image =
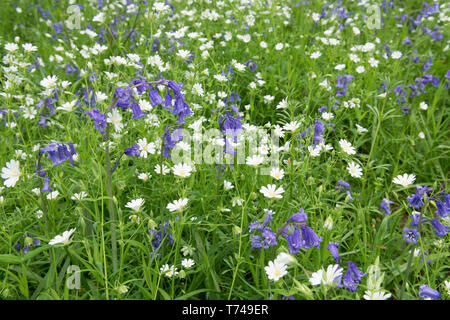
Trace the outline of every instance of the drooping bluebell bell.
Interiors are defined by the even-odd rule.
[[[333,258],[334,258],[336,263],[338,264],[340,258],[338,250],[339,243],[334,242],[330,242],[327,247],[326,249],[331,253]]]
[[[110,170],[111,174],[116,170],[120,162],[120,161],[124,154],[125,155],[137,157],[141,156],[140,155],[140,150],[139,152],[140,147],[139,144],[134,144],[133,146],[126,148],[122,154],[120,155],[113,168]]]
[[[254,63],[251,59],[247,61],[244,64],[249,67],[250,71],[253,72],[257,70],[258,68],[258,67],[255,62]]]
[[[426,193],[427,195],[431,190],[431,188],[427,186],[421,187],[422,186],[417,186],[416,192],[412,195],[407,197],[407,199],[409,202],[409,206],[414,208],[417,209],[421,208],[424,204],[423,200]]]
[[[183,138],[183,130],[181,126],[180,127],[173,129],[173,133],[171,128],[166,127],[164,133],[162,137],[164,142],[163,145],[163,157],[170,158],[171,158],[170,150],[174,148],[177,142],[181,141]]]
[[[436,234],[438,237],[442,237],[446,236],[450,228],[444,225],[437,219],[433,219],[432,218],[431,223],[436,232]]]
[[[429,285],[424,284],[419,287],[420,291],[419,293],[419,297],[424,298],[439,299],[441,296],[439,292],[439,291],[433,289],[428,286]]]
[[[443,218],[447,217],[450,212],[450,194],[446,194],[445,196],[444,194],[444,201],[438,200],[435,201],[436,206],[437,210],[436,209],[435,213],[439,218]]]
[[[95,108],[90,111],[87,111],[84,113],[91,117],[94,122],[94,128],[99,131],[102,135],[104,134],[104,130],[107,126],[107,120],[106,116],[102,113],[101,113],[99,109]]]
[[[44,183],[42,189],[41,187],[41,192],[52,192],[52,189],[50,187],[50,180],[48,176],[46,175],[44,178]]]
[[[314,247],[319,248],[322,238],[317,236],[313,229],[306,225],[307,216],[302,207],[297,214],[292,215],[278,232],[287,240],[290,253],[295,254],[302,248],[309,249]]]
[[[74,162],[73,158],[77,153],[75,150],[74,146],[70,141],[67,145],[62,143],[53,142],[38,151],[42,155],[47,152],[48,157],[52,162],[55,167],[68,160],[71,162],[72,167],[74,166]]]
[[[140,147],[139,144],[134,144],[134,145],[130,147],[125,149],[124,152],[125,155],[139,157],[140,155],[140,150],[139,152]]]
[[[116,106],[123,108],[121,109],[126,109],[130,106],[132,97],[131,94],[131,90],[128,86],[127,88],[117,88],[114,93],[114,99],[116,99]]]
[[[358,286],[361,281],[362,277],[366,275],[366,274],[359,270],[358,269],[356,264],[350,261],[347,261],[348,265],[348,268],[346,273],[343,277],[343,284],[346,289],[351,292],[355,292],[356,291]]]
[[[138,119],[143,117],[145,116],[140,107],[138,103],[133,102],[130,107],[133,113],[132,119]]]
[[[149,100],[153,107],[163,104],[163,101],[159,94],[157,89],[155,88],[153,88],[149,90]]]
[[[379,206],[380,209],[383,210],[385,215],[390,215],[392,212],[390,208],[390,204],[393,204],[394,202],[384,198],[381,202]]]

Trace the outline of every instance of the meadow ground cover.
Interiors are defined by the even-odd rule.
[[[450,224],[449,141],[449,31],[450,7],[447,1],[344,1],[180,0],[162,1],[140,0],[3,0],[0,11],[0,222],[0,295],[2,299],[446,299],[450,296],[448,234]]]

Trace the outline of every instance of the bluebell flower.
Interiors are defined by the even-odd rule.
[[[42,189],[41,187],[41,192],[52,192],[52,189],[50,187],[50,180],[48,176],[46,175],[44,178],[44,183]]]
[[[155,229],[151,229],[148,233],[150,237],[151,238],[153,251],[156,251],[160,246],[165,238],[167,237],[168,241],[169,244],[172,245],[176,242],[173,240],[173,236],[170,232],[171,227],[169,222],[167,222],[161,225],[159,230]]]
[[[437,219],[433,219],[432,218],[431,223],[436,232],[437,237],[441,237],[446,236],[449,229],[450,228],[444,225]]]
[[[362,272],[357,268],[356,264],[350,261],[347,261],[348,265],[347,273],[343,276],[343,283],[344,287],[346,287],[348,291],[354,292],[356,291],[358,286],[361,281],[362,277],[366,275],[367,274]]]
[[[94,128],[102,133],[103,136],[104,130],[107,126],[107,120],[106,116],[102,113],[101,113],[99,109],[94,108],[92,111],[86,111],[85,114],[89,115],[92,119],[94,122]]]
[[[257,70],[258,68],[258,67],[251,59],[247,61],[244,64],[249,67],[250,71],[253,72]]]
[[[345,189],[343,190],[350,189],[350,184],[344,180],[342,179],[340,179],[337,184],[336,187],[336,189],[340,190]]]
[[[132,119],[138,119],[144,117],[144,114],[143,114],[141,109],[139,105],[140,104],[133,102],[130,107],[133,113]]]
[[[340,258],[338,250],[339,243],[331,242],[330,242],[327,247],[326,249],[329,250],[332,255],[333,259],[334,258],[336,263],[338,264]]]
[[[409,244],[412,243],[415,245],[417,245],[417,240],[420,236],[420,234],[416,229],[412,228],[412,229],[406,227],[403,229],[404,233],[403,238],[405,238],[407,243]]]
[[[134,145],[124,150],[124,154],[125,154],[129,156],[133,156],[138,157],[140,156],[140,152],[139,151],[140,147],[139,144],[134,144]]]
[[[68,143],[68,145],[61,143],[53,142],[38,151],[41,154],[47,153],[48,157],[52,161],[54,166],[58,166],[59,165],[67,160],[71,162],[72,167],[74,166],[74,162],[73,157],[76,153],[75,149],[72,143]]]
[[[159,94],[157,89],[153,88],[149,91],[149,99],[153,107],[163,104],[163,101]]]
[[[258,221],[252,222],[249,226],[251,245],[253,249],[263,249],[261,248],[267,249],[271,246],[277,245],[277,237],[275,233],[270,229],[269,224],[272,218],[273,212],[269,210],[265,210],[267,215],[262,224]],[[256,232],[261,233],[256,235]]]
[[[298,213],[291,216],[286,222],[282,228],[280,228],[278,232],[287,240],[290,253],[295,254],[302,248],[309,249],[313,247],[319,248],[320,244],[323,239],[316,234],[313,229],[306,225],[307,216],[303,209],[301,208]]]
[[[394,202],[384,198],[381,202],[379,208],[382,210],[384,210],[385,215],[390,215],[392,213],[389,206],[394,203]]]
[[[426,284],[419,287],[420,291],[419,293],[419,297],[424,298],[438,299],[440,298],[440,294],[438,291],[431,288],[427,285]]]
[[[21,252],[21,250],[24,254],[28,253],[32,246],[37,246],[41,244],[40,240],[31,236],[27,234],[24,234],[22,237],[23,240],[21,244],[20,240],[15,243],[14,245],[14,249],[19,252]]]
[[[446,197],[445,198],[444,196],[445,202],[438,200],[435,202],[437,209],[435,212],[438,217],[439,215],[439,218],[443,218],[447,217],[450,212],[450,195],[446,195]]]

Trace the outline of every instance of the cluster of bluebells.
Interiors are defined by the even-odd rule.
[[[237,93],[231,93],[230,97],[224,98],[224,103],[226,104],[225,113],[219,117],[219,126],[222,132],[226,136],[224,137],[225,145],[225,152],[234,156],[235,150],[231,145],[229,140],[227,136],[231,136],[232,142],[236,143],[238,140],[238,135],[242,133],[243,131],[237,103],[241,101],[241,99]]]
[[[282,228],[278,231],[287,241],[290,254],[297,254],[301,248],[309,249],[314,247],[318,249],[323,238],[317,236],[313,229],[309,227],[306,223],[307,219],[307,215],[301,207],[298,213],[293,214],[286,222]]]
[[[24,254],[28,253],[31,248],[31,247],[40,245],[41,243],[42,242],[38,239],[31,236],[27,234],[23,235],[21,241],[17,241],[14,246],[14,249],[18,252],[23,252]]]
[[[77,154],[73,144],[69,142],[67,145],[62,143],[53,142],[45,147],[39,150],[39,158],[46,153],[48,157],[52,162],[54,167],[59,165],[68,160],[71,162],[72,167],[74,167],[74,161],[73,157]],[[36,174],[40,177],[44,177],[44,185],[41,191],[44,192],[51,192],[50,184],[50,180],[48,175],[47,170],[43,170],[42,166],[39,161],[36,165]]]
[[[262,223],[258,221],[252,222],[249,226],[251,245],[253,249],[263,249],[261,248],[267,249],[271,246],[275,246],[278,242],[277,240],[277,236],[271,229],[269,225],[271,220],[274,213],[273,211],[265,209],[266,217]]]
[[[366,274],[359,270],[356,264],[351,261],[347,261],[348,266],[346,274],[342,278],[342,285],[339,278],[336,282],[338,287],[345,287],[348,291],[352,292],[356,291],[362,279]],[[341,265],[339,251],[338,252],[339,243],[335,242],[329,242],[329,243],[326,249],[330,252],[337,265]]]
[[[163,242],[170,244],[168,245],[172,245],[176,242],[173,240],[173,236],[171,232],[171,227],[169,222],[166,222],[160,226],[159,230],[157,229],[152,229],[148,231],[152,246],[152,253],[154,253],[160,247]]]
[[[350,189],[350,184],[344,180],[342,179],[340,179],[337,184],[336,187],[337,190],[345,190],[347,196],[350,201],[353,201],[354,199],[351,194]]]
[[[433,213],[437,216],[431,219],[425,218],[423,213],[415,211],[411,214],[410,228],[406,227],[402,230],[405,232],[403,236],[408,244],[411,243],[417,246],[417,239],[421,236],[417,229],[421,225],[428,223],[430,223],[434,229],[437,237],[445,237],[450,229],[448,226],[441,223],[440,219],[445,219],[450,211],[450,194],[444,194],[442,198],[444,201],[440,200],[436,197],[430,196],[432,189],[427,186],[422,187],[418,185],[415,193],[407,197],[410,206],[416,210],[420,210],[425,204],[425,196],[427,200],[434,200],[436,204],[437,210]]]

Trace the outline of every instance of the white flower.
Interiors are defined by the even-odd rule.
[[[362,73],[366,71],[365,70],[364,66],[359,66],[356,68],[356,72],[358,73]]]
[[[183,267],[187,269],[193,267],[195,263],[195,261],[189,258],[185,259],[183,259],[181,263]]]
[[[77,229],[73,228],[75,229],[71,229],[68,231],[64,231],[62,235],[59,235],[55,236],[51,241],[50,239],[49,245],[53,245],[60,244],[66,245],[70,243],[70,238],[71,236],[75,231]]]
[[[393,179],[393,183],[400,185],[401,185],[404,187],[406,187],[412,184],[415,180],[415,175],[413,174],[406,174],[406,173],[403,175],[399,175]]]
[[[316,157],[320,155],[321,148],[317,145],[315,146],[308,146],[307,149],[310,154],[312,157]]]
[[[375,292],[370,290],[366,290],[364,295],[364,299],[367,300],[386,300],[390,298],[391,296],[391,294],[383,291],[377,291]]]
[[[277,45],[276,43],[275,49],[278,50],[282,50],[284,46],[283,43],[278,43]]]
[[[24,43],[26,44],[22,44],[22,46],[26,52],[32,52],[37,51],[38,48],[32,44],[30,43]]]
[[[178,56],[183,59],[185,59],[189,58],[190,52],[191,51],[181,49],[177,52],[177,56]]]
[[[125,285],[119,285],[121,286],[117,287],[118,292],[121,294],[126,294],[128,291],[128,287]]]
[[[270,174],[270,176],[277,180],[279,180],[283,178],[284,176],[284,170],[279,168],[272,168]]]
[[[170,212],[178,211],[182,211],[184,209],[188,202],[188,199],[186,198],[182,198],[184,199],[180,199],[173,201],[174,202],[168,204],[166,207]]]
[[[424,139],[425,139],[425,135],[424,132],[421,132],[418,134],[419,138]]]
[[[272,184],[269,184],[269,185],[261,187],[260,192],[263,193],[264,196],[271,199],[272,198],[276,198],[281,199],[282,197],[282,193],[284,193],[284,189],[281,187],[277,188],[276,185]]]
[[[287,107],[288,106],[287,97],[285,98],[279,102],[277,106],[276,105],[276,109],[283,109]]]
[[[287,266],[292,263],[293,263],[297,260],[293,256],[289,254],[284,252],[280,252],[277,256],[275,260],[274,259],[274,264],[279,264],[279,265],[283,264]]]
[[[163,163],[162,167],[158,164],[156,165],[155,165],[154,169],[155,173],[165,175],[170,172],[169,168],[165,165]]]
[[[226,180],[224,180],[224,186],[225,190],[230,190],[234,188],[234,187],[231,182],[230,182]]]
[[[170,277],[178,275],[177,268],[176,269],[173,265],[169,267],[169,266],[167,263],[160,268],[160,272],[164,275],[170,278]]]
[[[134,215],[132,215],[128,218],[133,222],[137,224],[141,223],[140,222],[140,217],[136,215],[132,214]]]
[[[269,280],[279,281],[278,280],[288,273],[286,269],[287,267],[285,264],[275,263],[273,261],[269,261],[268,266],[264,267]]]
[[[425,110],[429,109],[428,108],[427,102],[426,104],[423,100],[419,105],[420,109]]]
[[[350,155],[356,154],[356,151],[354,147],[353,147],[351,143],[344,139],[341,139],[339,142],[339,143],[341,147],[344,152]]]
[[[47,76],[42,80],[40,81],[40,85],[44,87],[46,89],[52,89],[56,87],[56,83],[58,80],[59,79],[55,76]]]
[[[193,85],[192,92],[193,94],[203,97],[204,95],[204,91],[201,84],[197,83]]]
[[[6,167],[2,168],[2,172],[1,176],[4,180],[5,178],[4,185],[7,187],[14,187],[21,175],[21,173],[19,167],[19,161],[15,160],[10,160],[10,161],[6,163]]]
[[[155,149],[156,146],[155,145],[153,142],[147,143],[147,139],[145,138],[141,139],[139,139],[138,142],[137,142],[140,148],[139,147],[140,155],[141,157],[146,158],[148,154],[154,154],[156,150]]]
[[[333,226],[333,220],[331,216],[328,216],[325,221],[324,224],[324,228],[329,229],[327,230],[331,230]]]
[[[262,163],[264,162],[264,158],[260,155],[254,155],[246,158],[246,163],[247,165],[256,167]]]
[[[71,198],[73,200],[80,200],[84,199],[87,195],[87,193],[83,191],[79,193],[75,193]]]
[[[444,283],[445,286],[447,291],[447,294],[450,295],[450,281],[445,280]]]
[[[6,43],[4,47],[5,49],[6,50],[10,52],[14,52],[15,51],[19,48],[17,44],[15,43]]]
[[[357,124],[356,123],[357,131],[359,134],[369,131],[367,129]]]
[[[360,166],[354,162],[352,161],[353,162],[349,163],[347,169],[351,176],[356,178],[360,178],[362,175],[362,170]]]
[[[289,123],[284,125],[284,130],[287,130],[293,132],[299,128],[300,124],[298,121],[293,121]]]
[[[344,64],[339,64],[335,66],[335,70],[338,70],[339,71],[345,68],[347,66]]]
[[[316,59],[318,58],[323,54],[319,51],[315,51],[317,52],[313,52],[310,56],[311,59]]]
[[[34,119],[37,113],[37,112],[36,108],[32,107],[25,107],[23,110],[23,115],[25,119]]]
[[[140,198],[133,200],[129,202],[124,206],[131,209],[134,211],[139,211],[141,208],[145,201],[144,199]]]
[[[191,174],[192,168],[190,165],[182,163],[178,164],[176,164],[172,169],[173,173],[178,176],[184,178],[189,177]]]
[[[147,181],[150,177],[151,179],[151,174],[147,173],[141,173],[138,175],[138,179],[145,181]]]
[[[324,271],[326,270],[321,269],[316,272],[314,272],[309,280],[312,285],[321,285],[319,284],[328,285],[332,285],[336,284],[336,282],[342,275],[343,269],[337,264],[333,264],[335,265],[329,265],[326,272]]]
[[[107,122],[113,124],[114,126],[115,131],[119,132],[122,130],[123,126],[122,121],[121,123],[122,117],[118,109],[116,108],[115,107],[112,111],[107,114]]]
[[[322,113],[322,118],[327,121],[328,121],[334,118],[334,117],[333,113],[325,112]]]
[[[62,110],[67,112],[71,112],[73,111],[73,107],[76,105],[77,101],[78,100],[72,100],[74,101],[64,103],[61,107],[57,107],[57,110]]]
[[[105,13],[102,12],[98,13],[98,14],[94,16],[92,21],[95,22],[100,22],[100,23],[104,22],[104,14]]]
[[[400,59],[402,57],[402,53],[399,51],[393,51],[391,57],[394,59]]]
[[[48,193],[46,198],[49,200],[54,200],[58,197],[59,193],[60,192],[56,190],[54,191],[53,191],[49,193]]]

